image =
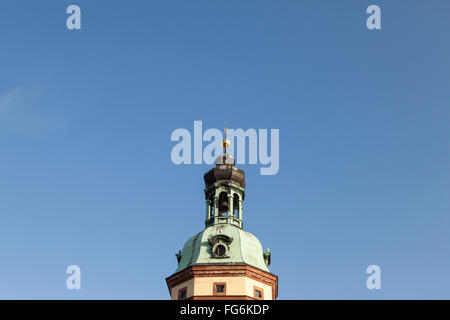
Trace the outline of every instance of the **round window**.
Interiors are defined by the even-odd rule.
[[[221,257],[225,255],[226,251],[226,250],[225,246],[221,245],[222,244],[216,246],[214,252],[215,256],[217,256]]]

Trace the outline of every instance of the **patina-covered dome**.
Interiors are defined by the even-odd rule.
[[[226,264],[224,265],[243,264],[252,266],[264,271],[269,272],[260,241],[252,234],[230,224],[223,225],[214,225],[191,237],[184,245],[178,267],[175,272],[176,273],[194,265],[205,265],[210,264],[215,265]],[[215,250],[215,247],[223,245],[225,252]]]

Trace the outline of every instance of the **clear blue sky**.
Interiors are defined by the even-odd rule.
[[[193,129],[193,120],[202,120],[204,128],[280,128],[280,171],[274,176],[259,176],[259,166],[245,165],[247,188],[244,215],[246,230],[256,235],[272,252],[271,271],[279,276],[279,299],[335,299],[450,298],[450,161],[449,156],[450,76],[450,1],[331,1],[270,0],[122,1],[62,0],[46,1],[0,0],[0,298],[78,299],[82,298],[169,299],[165,278],[177,268],[175,254],[189,237],[202,230],[204,221],[203,173],[211,167],[207,165],[174,165],[170,159],[172,131],[177,128]],[[68,291],[65,286],[67,265],[78,264],[82,270],[82,291]],[[382,30],[370,32],[366,27],[366,7],[376,3],[382,8]],[[74,3],[82,8],[82,31],[66,30],[66,7]],[[373,263],[382,269],[382,290],[366,289],[366,268]]]

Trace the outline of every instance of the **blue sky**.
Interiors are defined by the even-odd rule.
[[[280,170],[276,176],[260,176],[259,165],[242,165],[247,175],[247,191],[244,206],[245,229],[257,236],[272,253],[271,271],[279,276],[279,299],[450,299],[450,185],[449,137],[450,95],[449,1],[270,1],[266,0],[226,1],[60,1],[0,0],[0,298],[79,299],[169,299],[165,280],[176,268],[175,254],[189,237],[202,230],[204,221],[203,173],[211,167],[207,165],[174,165],[170,159],[172,130],[179,128],[193,129],[194,119],[203,121],[203,128],[276,128],[280,130]],[[370,31],[366,28],[366,7],[372,3],[382,7],[382,30]],[[72,3],[82,7],[82,31],[66,30],[66,9]],[[82,271],[82,290],[70,290],[65,287],[67,265],[78,264]],[[381,266],[382,290],[367,290],[365,268],[372,264]]]

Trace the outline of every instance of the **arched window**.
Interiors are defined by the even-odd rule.
[[[215,202],[214,200],[210,200],[210,217],[212,218],[214,217],[215,209]]]
[[[219,202],[218,206],[219,216],[227,216],[230,210],[228,200],[228,194],[225,192],[221,192],[219,195]]]
[[[235,218],[239,218],[239,195],[235,193],[233,197],[233,215]]]
[[[215,247],[214,252],[215,256],[219,257],[223,257],[226,253],[226,249],[224,245],[220,244]]]

